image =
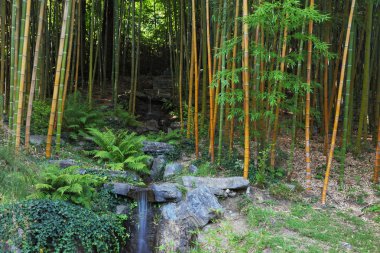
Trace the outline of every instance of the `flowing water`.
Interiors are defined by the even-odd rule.
[[[137,242],[137,253],[150,253],[151,251],[149,247],[147,239],[148,219],[148,205],[147,192],[145,191],[141,191],[140,193],[139,191],[138,202],[138,221]]]

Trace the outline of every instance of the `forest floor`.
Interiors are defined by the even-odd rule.
[[[380,186],[373,186],[372,179],[375,150],[367,149],[358,157],[348,153],[346,160],[344,187],[339,186],[339,163],[334,158],[329,184],[326,207],[320,204],[320,200],[323,183],[326,159],[323,153],[323,141],[317,138],[312,145],[311,157],[312,161],[313,175],[311,191],[307,193],[303,190],[305,186],[305,171],[304,148],[300,143],[295,149],[294,169],[292,179],[296,180],[291,184],[273,185],[266,189],[251,187],[249,193],[221,202],[225,208],[225,215],[220,221],[209,225],[199,233],[199,238],[194,251],[198,253],[209,252],[267,252],[380,252]],[[289,153],[291,140],[286,136],[281,136],[278,149],[285,155]],[[299,185],[293,189],[288,186]],[[282,165],[286,167],[286,161]]]

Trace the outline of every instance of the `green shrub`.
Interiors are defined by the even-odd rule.
[[[46,198],[54,200],[59,200],[68,201],[85,207],[90,209],[92,201],[96,198],[97,194],[96,188],[102,185],[104,181],[102,178],[89,174],[83,175],[79,174],[76,167],[71,167],[64,169],[60,169],[56,167],[51,167],[42,173],[42,182],[35,184],[36,192],[29,197],[32,198]]]
[[[33,112],[31,118],[31,123],[32,121],[31,128],[31,132],[34,134],[46,134],[47,132],[49,121],[50,112],[51,106],[50,104],[44,101],[37,100],[33,102]]]
[[[94,252],[119,252],[125,241],[128,236],[122,224],[124,220],[114,215],[104,215],[100,216],[91,211],[69,203],[61,201],[53,201],[44,199],[26,201],[13,204],[0,206],[0,252],[6,252],[5,243],[18,248],[23,252]]]
[[[99,146],[100,150],[89,151],[88,153],[93,155],[99,162],[104,163],[111,169],[116,170],[131,170],[140,173],[150,174],[147,165],[147,161],[150,157],[142,152],[143,143],[142,143],[145,138],[142,136],[138,136],[134,133],[123,132],[115,133],[111,130],[107,130],[104,132],[94,128],[88,129],[89,135],[94,142]]]

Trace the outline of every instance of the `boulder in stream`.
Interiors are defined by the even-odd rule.
[[[180,187],[178,184],[172,183],[157,183],[151,185],[151,188],[154,194],[155,200],[155,202],[177,202],[181,201],[182,197],[182,192],[180,191]]]
[[[162,215],[162,219],[159,225],[157,235],[157,244],[163,250],[159,252],[189,252],[191,242],[194,238],[194,234],[193,231],[204,226],[223,212],[223,210],[217,199],[207,186],[202,186],[187,193],[187,198],[178,203],[171,203],[164,205],[161,209]]]

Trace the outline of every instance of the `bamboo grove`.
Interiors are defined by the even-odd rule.
[[[149,57],[144,56],[149,39],[170,71],[172,103],[176,105],[181,128],[187,138],[194,138],[196,157],[206,152],[211,162],[216,163],[239,146],[244,150],[244,166],[242,173],[246,178],[259,162],[261,154],[268,152],[268,168],[273,171],[277,170],[278,137],[287,133],[291,139],[290,152],[286,170],[288,178],[292,177],[294,159],[294,150],[298,143],[303,143],[306,186],[310,188],[313,171],[311,164],[314,142],[323,141],[326,160],[326,171],[322,199],[325,204],[330,170],[340,170],[340,185],[344,184],[346,152],[359,154],[370,146],[376,147],[376,162],[372,179],[378,183],[380,164],[380,38],[380,3],[376,0],[355,1],[285,0],[106,0],[102,1],[70,0],[57,1],[49,0],[0,0],[0,111],[0,124],[8,128],[10,141],[16,150],[29,147],[31,121],[34,100],[45,100],[51,103],[49,126],[46,135],[46,158],[59,154],[61,141],[62,120],[68,95],[80,92],[87,94],[87,104],[92,107],[95,96],[111,94],[114,107],[118,106],[119,94],[128,93],[128,111],[136,115],[136,95],[139,89],[139,79]],[[147,21],[158,30],[156,34],[147,35]],[[122,76],[130,76],[128,87],[119,87]],[[340,166],[332,168],[334,155]],[[55,135],[55,146],[51,145]]]

